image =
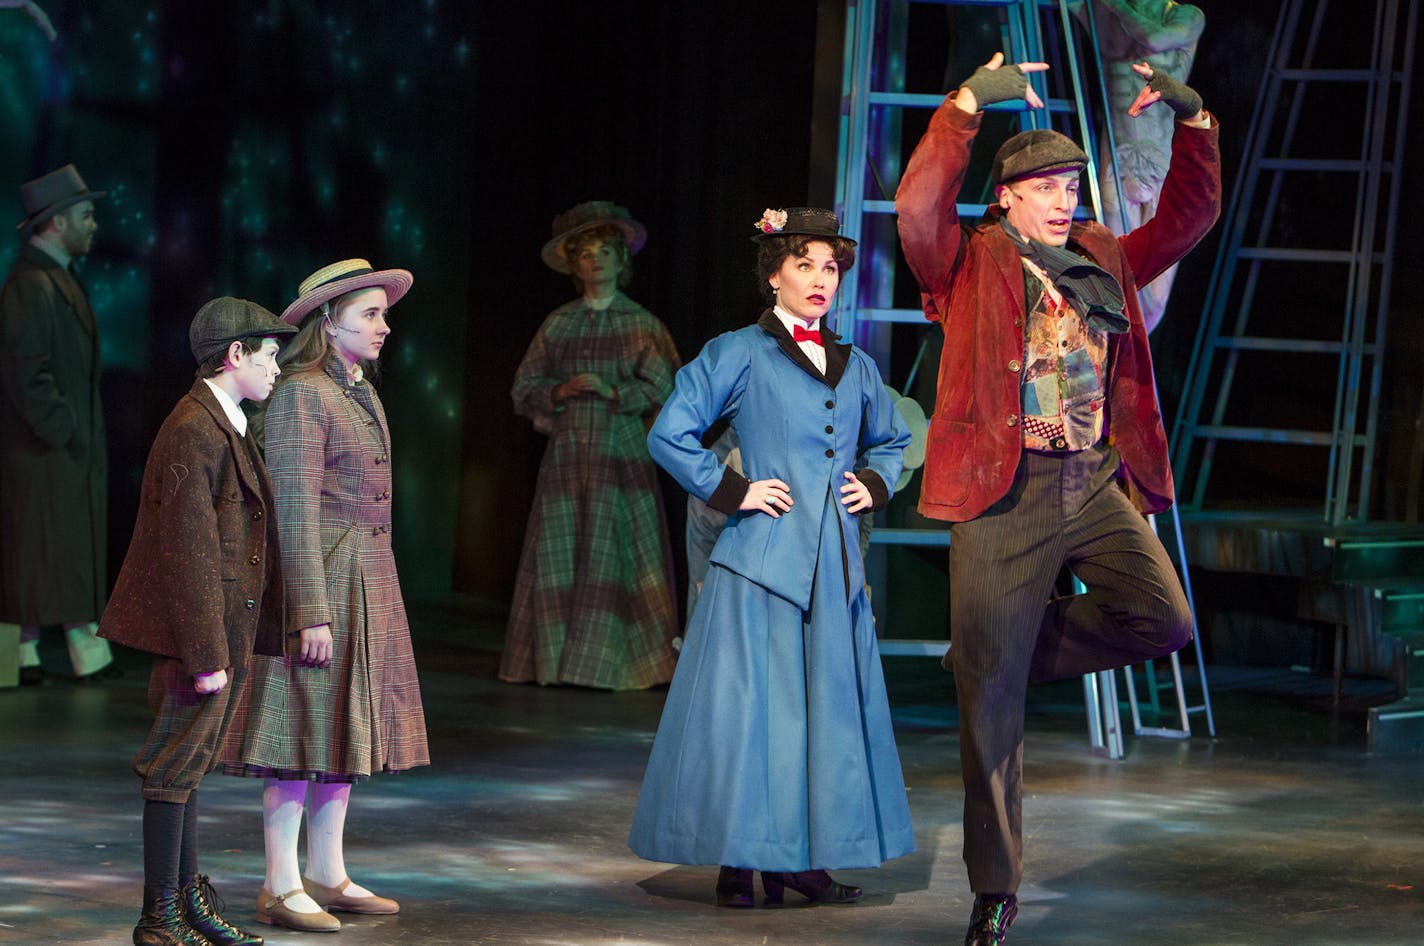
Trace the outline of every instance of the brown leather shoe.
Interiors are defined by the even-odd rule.
[[[344,892],[352,883],[349,877],[345,878],[335,887],[328,887],[303,876],[302,880],[306,893],[324,909],[369,915],[385,915],[398,913],[400,908],[398,903],[394,900],[374,895],[365,897],[347,896]]]
[[[280,895],[273,895],[264,886],[259,895],[256,905],[256,918],[261,922],[294,930],[312,932],[335,932],[341,930],[341,921],[323,910],[313,913],[296,912],[286,906],[285,899],[306,891],[295,889]]]

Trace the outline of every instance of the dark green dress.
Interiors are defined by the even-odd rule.
[[[666,327],[650,313],[619,292],[605,312],[594,311],[581,298],[557,309],[545,319],[519,367],[511,393],[515,411],[530,418],[550,439],[542,462],[522,554],[499,677],[514,682],[562,683],[609,689],[636,689],[669,681],[676,658],[670,642],[678,632],[667,531],[655,467],[647,450],[645,421],[669,396],[679,361]],[[581,372],[594,372],[619,390],[616,402],[594,397],[575,398],[556,408],[552,400],[553,387]]]

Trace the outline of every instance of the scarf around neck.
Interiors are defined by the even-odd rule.
[[[1001,216],[998,223],[1010,237],[1020,256],[1029,259],[1045,272],[1064,298],[1091,327],[1109,333],[1123,333],[1129,331],[1129,320],[1124,314],[1125,300],[1123,290],[1114,276],[1103,268],[1067,249],[1025,239],[1005,217]]]

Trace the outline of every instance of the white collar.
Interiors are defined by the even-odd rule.
[[[203,382],[212,390],[225,414],[239,435],[245,436],[247,425],[247,418],[238,405],[225,390],[210,379],[204,377]]]
[[[804,330],[818,330],[821,319],[817,318],[808,324],[803,320],[792,315],[779,305],[774,305],[773,310],[789,334],[793,334],[793,327],[799,326]]]

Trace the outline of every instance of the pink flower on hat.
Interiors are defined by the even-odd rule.
[[[755,226],[764,233],[780,232],[786,226],[788,218],[787,211],[783,209],[774,210],[769,208],[764,211],[760,220],[756,222]]]

